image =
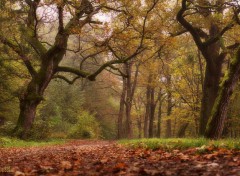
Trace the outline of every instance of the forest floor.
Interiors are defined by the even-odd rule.
[[[78,175],[82,176],[93,175],[125,175],[129,176],[134,175],[159,175],[180,176],[178,175],[191,176],[195,175],[212,176],[231,175],[233,176],[240,175],[240,151],[238,150],[218,149],[209,147],[209,148],[200,154],[196,148],[181,150],[171,150],[171,151],[156,149],[156,150],[140,148],[133,148],[120,145],[113,141],[92,141],[78,140],[76,141],[71,141],[64,144],[52,145],[54,146],[30,147],[0,148],[0,175],[13,175],[17,176],[28,175],[67,175],[71,176]]]

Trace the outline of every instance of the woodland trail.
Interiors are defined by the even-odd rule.
[[[67,175],[72,176],[76,175],[83,176],[92,175],[90,176],[121,175],[125,175],[129,176],[134,175],[162,175],[177,176],[181,175],[188,176],[195,176],[199,175],[206,176],[231,176],[240,175],[240,151],[236,151],[223,149],[213,149],[209,148],[208,152],[201,154],[197,153],[195,148],[181,151],[175,150],[169,152],[161,150],[153,150],[126,148],[111,141],[91,141],[80,140],[76,141],[72,141],[65,144],[43,147],[6,148],[0,148],[0,175],[14,175],[18,176],[27,175]],[[3,171],[9,171],[7,173]]]

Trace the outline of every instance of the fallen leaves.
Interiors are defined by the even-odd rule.
[[[61,168],[65,170],[69,170],[72,169],[72,164],[68,161],[62,161],[61,164]]]
[[[204,153],[199,153],[199,149],[177,150],[170,151],[154,150],[139,148],[136,149],[123,147],[113,142],[99,141],[73,141],[64,145],[44,147],[18,148],[0,149],[0,168],[9,167],[11,170],[8,175],[22,176],[27,175],[72,175],[70,176],[78,175],[82,176],[89,175],[148,175],[190,175],[202,175],[206,176],[215,175],[240,175],[240,151],[202,147],[200,150],[204,150]],[[0,175],[8,174],[2,172]]]

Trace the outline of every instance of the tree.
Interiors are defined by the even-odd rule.
[[[121,38],[117,41],[115,40],[114,46],[118,50],[113,50],[112,46],[108,46],[117,58],[120,59],[130,52],[136,44],[136,38],[140,37],[141,45],[145,45],[146,49],[148,48],[148,43],[147,43],[149,31],[147,31],[148,27],[148,22],[151,18],[151,13],[157,5],[159,1],[158,0],[154,0],[148,2],[145,6],[141,6],[141,9],[139,13],[139,8],[135,8],[141,1],[136,1],[131,3],[126,6],[126,11],[131,12],[131,17],[133,18],[128,25],[134,30],[127,30],[125,29],[121,31]],[[128,138],[133,138],[133,129],[131,113],[132,109],[134,96],[136,88],[138,76],[140,62],[136,62],[137,57],[133,57],[132,60],[125,63],[123,69],[121,76],[122,76],[122,90],[120,102],[120,106],[118,120],[118,136],[119,138],[124,136]],[[125,126],[123,126],[124,116],[124,109],[125,111]],[[136,32],[142,34],[139,36],[136,36]],[[130,47],[126,49],[126,45]],[[123,129],[125,130],[125,134],[123,133]],[[133,67],[136,66],[136,69]]]
[[[35,1],[28,0],[23,1],[14,1],[19,8],[15,9],[11,4],[4,2],[6,9],[9,10],[11,16],[14,16],[14,23],[18,31],[19,36],[13,36],[12,34],[4,35],[4,31],[1,31],[0,42],[14,51],[22,61],[31,76],[27,85],[19,96],[20,106],[20,112],[17,124],[14,133],[22,138],[26,137],[28,132],[31,127],[35,117],[37,107],[43,99],[43,94],[49,83],[54,77],[57,77],[65,80],[69,82],[73,82],[80,77],[93,81],[96,77],[99,74],[106,68],[114,64],[124,63],[143,51],[142,45],[139,45],[136,49],[130,56],[116,60],[111,60],[104,63],[96,70],[92,73],[85,72],[85,71],[69,67],[61,66],[59,65],[68,50],[68,42],[70,36],[78,35],[82,28],[88,24],[99,24],[98,22],[93,20],[93,17],[103,6],[94,7],[94,4],[87,0],[82,0],[81,2],[71,1],[53,1],[49,4],[47,1],[33,0]],[[38,11],[42,5],[54,6],[56,7],[57,13],[58,29],[53,43],[50,47],[46,47],[46,42],[43,42],[39,34],[40,28],[42,24],[47,23],[43,20],[49,20],[49,16],[45,19],[39,16]],[[62,72],[76,75],[75,80],[70,81],[63,76],[58,74]],[[70,19],[68,21],[65,17],[66,10],[68,10],[68,14],[70,15]]]
[[[191,34],[196,45],[201,52],[206,62],[205,76],[204,81],[202,102],[201,106],[200,129],[200,135],[205,134],[206,137],[213,138],[220,138],[226,114],[226,112],[231,92],[232,89],[235,81],[236,81],[234,77],[237,71],[237,62],[234,62],[233,66],[230,67],[229,74],[231,71],[230,77],[228,81],[224,80],[220,87],[220,81],[222,74],[222,70],[224,61],[230,50],[232,51],[238,47],[238,43],[231,44],[227,46],[225,46],[226,41],[223,43],[224,38],[222,37],[231,29],[232,29],[238,20],[238,16],[239,10],[236,10],[238,7],[234,5],[234,2],[229,2],[225,3],[221,0],[216,1],[216,5],[212,5],[210,1],[199,1],[195,2],[184,0],[182,0],[181,4],[181,8],[177,15],[177,19],[182,26]],[[187,12],[192,13],[197,13],[204,20],[210,19],[209,25],[204,24],[195,26],[189,20]],[[232,20],[228,15],[223,15],[223,10],[229,7],[232,8],[233,12]],[[218,18],[223,21],[224,19],[229,21],[223,25],[220,23]],[[224,107],[220,104],[224,102],[226,100]],[[206,132],[207,123],[209,123],[207,131]],[[224,94],[224,97],[221,96]],[[218,109],[216,112],[216,108]],[[224,108],[221,110],[219,109]],[[207,29],[208,33],[206,31]]]
[[[236,54],[235,58],[231,61],[230,67],[223,80],[221,83],[217,98],[214,105],[207,128],[205,136],[209,138],[217,139],[221,137],[224,127],[224,125],[227,114],[228,107],[230,102],[230,98],[237,83],[239,79],[240,75],[240,48],[239,48],[236,53]]]

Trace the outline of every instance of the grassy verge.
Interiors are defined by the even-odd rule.
[[[141,139],[125,140],[121,140],[117,143],[127,146],[136,148],[141,147],[141,148],[158,149],[172,150],[175,149],[184,149],[193,148],[200,147],[198,148],[214,147],[218,148],[235,149],[240,149],[240,139],[231,139],[217,140],[215,141],[202,138],[193,139],[185,138],[182,139],[178,138],[164,139],[155,138],[151,139]]]
[[[0,136],[0,147],[25,147],[42,146],[46,146],[58,144],[62,144],[65,143],[65,140],[61,139],[52,139],[45,141],[26,141],[15,138],[3,137]]]

